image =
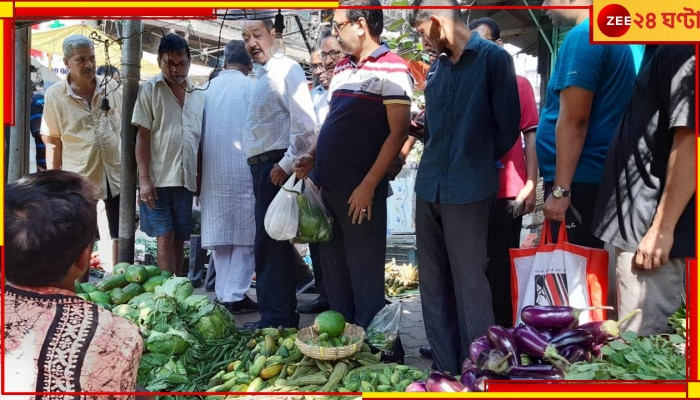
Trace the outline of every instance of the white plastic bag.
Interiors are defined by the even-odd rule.
[[[280,241],[294,239],[297,234],[299,214],[296,198],[301,192],[303,180],[299,180],[295,184],[296,175],[292,174],[280,190],[271,203],[267,210],[264,221],[265,230],[272,239]]]
[[[319,190],[309,178],[305,178],[302,192],[297,198],[297,203],[299,207],[299,220],[298,233],[294,240],[295,243],[314,243],[327,242],[332,239],[332,218],[323,203]]]

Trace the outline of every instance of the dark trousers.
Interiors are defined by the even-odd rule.
[[[189,281],[202,281],[204,278],[204,267],[206,259],[207,251],[201,247],[201,235],[193,235],[190,239],[190,246],[188,275]]]
[[[571,205],[566,213],[565,220],[567,229],[568,241],[573,244],[589,247],[604,249],[604,242],[592,234],[592,224],[599,187],[599,184],[593,184],[577,183],[575,182],[571,184]],[[550,222],[553,242],[556,243],[560,226],[560,222]],[[553,182],[544,182],[544,195],[545,201],[552,192]]]
[[[511,287],[511,270],[509,249],[519,247],[522,224],[522,216],[513,219],[513,209],[514,199],[497,199],[490,213],[488,230],[487,253],[488,261],[486,274],[489,281],[492,294],[495,323],[505,327],[511,327],[513,323]]]
[[[384,271],[386,248],[386,229],[387,221],[386,200],[388,187],[387,183],[381,183],[375,191],[371,220],[365,220],[360,224],[353,224],[348,214],[348,201],[353,189],[322,190],[322,198],[333,219],[333,240],[320,244],[321,262],[323,266],[324,282],[330,308],[343,314],[348,322],[366,328],[379,310],[384,306]]]
[[[309,246],[310,255],[312,264],[315,283],[316,290],[321,298],[327,299],[327,292],[323,282],[323,272],[321,259],[320,252],[320,247],[318,243],[310,243]]]
[[[456,375],[460,373],[462,361],[469,356],[469,346],[474,339],[485,334],[487,327],[494,324],[491,292],[486,274],[487,266],[487,234],[489,213],[494,201],[492,197],[475,203],[460,205],[436,204],[417,199],[416,218],[417,249],[421,259],[419,265],[420,279],[419,283],[424,323],[428,341],[432,348],[434,360],[438,370]]]
[[[216,273],[214,261],[213,257],[211,257],[208,266],[205,279],[205,289],[208,290],[215,290]]]
[[[279,160],[272,160],[259,163],[251,166],[255,199],[255,209],[256,231],[254,246],[257,299],[261,316],[260,327],[271,326],[298,327],[299,315],[296,311],[295,278],[295,263],[299,256],[292,244],[288,241],[275,241],[267,233],[264,226],[264,218],[270,204],[280,189],[271,183],[270,174],[274,164]]]

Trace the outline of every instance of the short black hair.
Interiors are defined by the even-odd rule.
[[[243,66],[248,67],[252,64],[252,60],[246,49],[245,44],[242,40],[232,40],[225,45],[224,52],[224,58],[225,62],[229,65],[233,64],[237,64]]]
[[[412,8],[408,16],[408,23],[411,27],[415,27],[420,23],[430,18],[431,15],[440,15],[450,17],[456,21],[461,21],[461,13],[458,8],[442,9],[421,8],[424,7],[435,7],[442,6],[457,7],[460,5],[458,1],[454,0],[414,0],[411,6],[416,7],[422,7],[420,8]]]
[[[334,37],[332,29],[325,27],[320,31],[318,38],[317,44],[317,48],[320,48],[321,44],[326,38],[330,37]]]
[[[170,52],[185,52],[188,59],[191,59],[191,54],[189,46],[186,40],[180,36],[174,33],[167,33],[161,40],[158,49],[158,56],[161,57],[168,54]]]
[[[355,22],[362,18],[364,18],[368,26],[370,35],[374,37],[379,37],[382,33],[384,29],[384,23],[383,12],[381,8],[364,9],[358,7],[365,6],[376,7],[382,7],[380,0],[349,0],[342,3],[343,6],[352,6],[357,8],[350,8],[346,9],[346,15],[349,21]]]
[[[485,25],[489,28],[491,35],[491,40],[496,40],[500,39],[500,28],[497,22],[493,19],[489,17],[484,17],[473,20],[469,23],[468,28],[472,31],[476,29],[481,25]]]
[[[5,200],[5,271],[7,280],[14,284],[34,287],[43,286],[58,282],[65,277],[71,267],[87,247],[92,245],[97,230],[96,196],[95,189],[87,179],[76,173],[59,170],[48,170],[29,175],[7,185]]]

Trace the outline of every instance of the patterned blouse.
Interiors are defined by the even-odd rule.
[[[134,392],[138,366],[143,348],[143,341],[136,326],[130,322],[94,304],[83,300],[70,291],[53,287],[35,288],[5,284],[4,303],[4,344],[5,392],[47,393],[43,395],[12,396],[14,399],[128,399],[134,396],[109,394],[116,392]],[[82,393],[71,396],[64,393]]]

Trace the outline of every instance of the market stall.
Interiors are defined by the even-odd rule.
[[[454,376],[404,365],[382,362],[382,349],[391,348],[395,336],[380,334],[372,327],[366,332],[353,324],[347,324],[340,313],[330,311],[317,315],[312,325],[301,329],[267,328],[252,331],[236,329],[234,316],[204,295],[196,294],[188,279],[170,276],[156,267],[122,263],[115,266],[114,272],[96,283],[76,283],[77,295],[137,324],[146,344],[138,373],[138,383],[150,391],[169,392],[208,392],[222,400],[227,392],[321,393],[342,392],[488,391],[488,381],[501,380],[557,381],[562,380],[685,380],[686,317],[684,304],[668,321],[673,334],[638,337],[634,332],[620,332],[620,324],[637,313],[625,316],[618,321],[593,321],[579,324],[580,315],[591,310],[560,306],[527,306],[521,312],[523,324],[515,328],[489,327],[485,335],[472,342],[460,375]]]

